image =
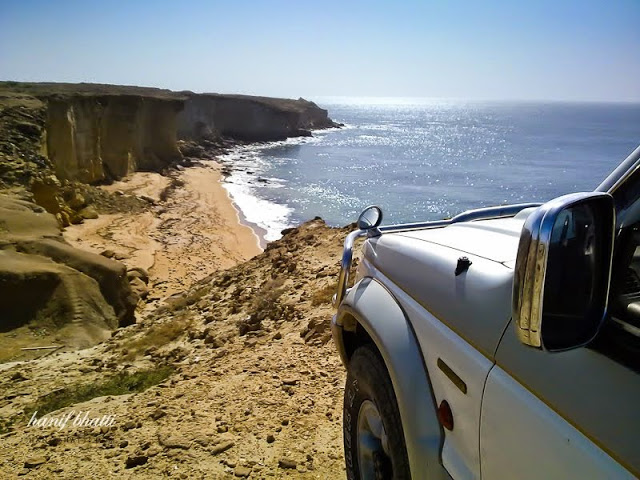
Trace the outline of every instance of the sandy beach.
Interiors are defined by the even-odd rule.
[[[221,166],[213,161],[174,173],[169,177],[150,172],[137,172],[123,180],[101,188],[111,192],[143,197],[153,205],[149,211],[138,214],[106,214],[82,224],[69,227],[64,232],[65,239],[76,247],[100,253],[110,249],[128,268],[141,267],[148,271],[150,276],[150,294],[148,302],[150,306],[171,295],[180,292],[197,281],[221,269],[226,269],[261,253],[260,239],[253,229],[242,223],[238,212],[222,185]]]

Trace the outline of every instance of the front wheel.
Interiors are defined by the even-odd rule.
[[[365,345],[355,351],[349,363],[344,400],[343,419],[345,460],[348,480],[407,480],[411,478],[401,421],[392,385],[384,363],[374,346]]]

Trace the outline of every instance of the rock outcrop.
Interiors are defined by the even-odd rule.
[[[176,127],[177,115],[183,104],[181,100],[147,96],[119,95],[88,96],[84,95],[64,96],[57,95],[47,99],[46,144],[46,154],[53,164],[58,178],[62,180],[76,180],[86,183],[95,183],[105,180],[120,179],[137,170],[147,170],[158,171],[182,157],[176,145]]]
[[[261,141],[282,140],[293,136],[310,135],[310,130],[335,126],[328,116],[327,111],[318,107],[315,103],[302,99],[294,100],[240,95],[198,94],[187,93],[184,108],[179,114],[178,129],[178,137],[185,139],[194,139],[224,137],[248,141]]]
[[[0,194],[0,320],[0,332],[6,332],[24,326],[42,326],[64,338],[67,345],[87,346],[108,337],[114,328],[133,323],[137,299],[131,292],[124,265],[94,254],[76,249],[65,243],[55,217],[33,203]]]

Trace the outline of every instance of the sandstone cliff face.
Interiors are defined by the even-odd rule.
[[[33,203],[5,195],[0,195],[0,284],[0,333],[33,323],[46,325],[51,331],[61,328],[70,328],[75,332],[71,344],[76,340],[85,346],[109,336],[109,331],[118,326],[128,325],[134,322],[134,312],[137,300],[132,294],[124,265],[96,254],[76,249],[64,242],[58,223],[55,218]]]
[[[182,100],[128,95],[72,96],[53,96],[47,99],[46,142],[46,154],[55,167],[56,175],[62,180],[76,180],[87,183],[94,183],[110,179],[119,179],[136,170],[159,170],[181,156],[176,144],[177,115],[182,106]]]
[[[173,98],[132,95],[86,95],[54,95],[46,98],[47,108],[45,152],[55,168],[56,175],[62,180],[76,180],[86,183],[96,183],[104,180],[119,179],[137,170],[159,170],[181,157],[176,144],[177,138],[194,140],[220,136],[249,141],[282,140],[292,136],[309,135],[309,130],[334,126],[325,110],[303,99],[293,100],[235,95],[197,94],[177,95]]]
[[[178,116],[178,137],[185,139],[196,139],[221,136],[242,140],[256,141],[282,140],[292,136],[309,135],[308,129],[325,128],[335,125],[328,117],[326,110],[320,108],[314,103],[301,99],[295,100],[237,95],[203,94],[188,94],[184,108]]]
[[[160,170],[182,157],[177,145],[177,139],[194,140],[224,137],[247,141],[282,140],[293,136],[310,135],[310,130],[335,126],[325,111],[311,101],[239,95],[199,94],[139,87],[108,85],[0,82],[0,134],[11,140],[0,144],[0,185],[18,183],[31,187],[31,179],[39,177],[43,170],[53,169],[58,179],[92,184],[121,178],[137,170]],[[8,138],[16,132],[20,138]]]

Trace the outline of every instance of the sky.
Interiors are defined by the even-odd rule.
[[[514,100],[624,101],[640,102],[640,0],[525,0],[319,1],[200,1],[130,0],[126,1],[0,0],[0,80],[88,82],[150,86],[199,92],[243,93],[276,96],[314,98],[328,96],[414,97]]]

